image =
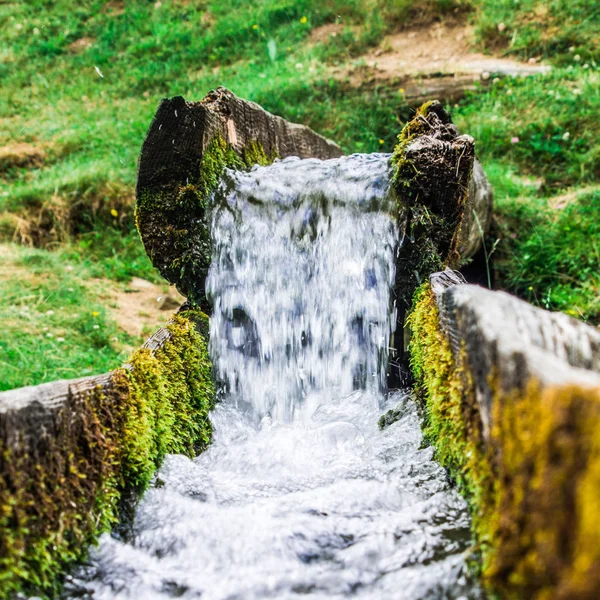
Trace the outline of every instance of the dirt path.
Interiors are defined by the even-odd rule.
[[[425,27],[407,30],[387,36],[381,42],[378,47],[348,63],[332,68],[332,76],[346,81],[354,87],[386,82],[397,82],[408,100],[418,101],[438,95],[445,99],[452,99],[475,87],[475,83],[491,81],[496,77],[511,76],[525,76],[549,72],[550,67],[535,60],[525,63],[511,59],[485,55],[474,50],[474,30],[469,24],[438,23]],[[327,25],[313,31],[311,38],[314,42],[326,43],[344,30],[340,26]]]
[[[98,289],[102,287],[106,290],[104,295],[107,300],[110,312],[112,317],[120,329],[133,336],[143,338],[153,333],[156,329],[164,324],[185,301],[173,286],[169,287],[167,283],[158,285],[135,276],[127,285],[119,285],[109,281],[101,280],[94,280],[90,282]]]

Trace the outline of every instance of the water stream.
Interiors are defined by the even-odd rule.
[[[139,506],[133,526],[133,538],[125,543],[106,534],[68,585],[70,597],[110,599],[200,598],[210,600],[370,598],[374,599],[481,598],[481,592],[468,576],[466,562],[471,543],[466,502],[450,487],[444,470],[432,459],[432,448],[422,447],[419,418],[414,402],[406,391],[385,392],[388,347],[395,318],[391,293],[396,252],[403,251],[388,184],[388,155],[355,155],[327,161],[288,159],[244,173],[231,173],[216,198],[212,225],[214,254],[206,286],[213,304],[210,350],[220,391],[220,401],[211,416],[215,437],[208,451],[193,460],[180,456],[169,456]],[[376,424],[381,413],[398,406],[398,421],[381,431]]]

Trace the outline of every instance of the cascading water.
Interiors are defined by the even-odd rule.
[[[481,592],[470,580],[465,564],[470,545],[467,505],[448,484],[444,470],[432,460],[432,449],[423,448],[416,406],[405,391],[384,395],[388,349],[394,318],[391,291],[394,280],[394,259],[400,243],[388,181],[388,155],[355,155],[327,161],[288,159],[244,173],[230,173],[216,199],[212,225],[214,254],[206,286],[213,303],[210,350],[222,394],[212,417],[214,438],[209,450],[194,460],[168,455],[155,483],[139,504],[129,544],[105,535],[91,554],[90,563],[71,580],[68,594],[104,599],[198,598],[220,600],[356,597],[374,599],[481,598]],[[397,406],[398,421],[381,431],[376,426],[381,412]]]
[[[231,401],[250,404],[256,416],[270,415],[273,420],[289,422],[299,418],[297,413],[320,392],[340,397],[359,387],[377,393],[385,384],[389,339],[394,317],[390,299],[398,234],[393,216],[394,204],[388,186],[387,155],[369,155],[330,161],[288,159],[249,173],[235,173],[222,206],[213,219],[214,260],[206,285],[213,298],[214,316],[211,322],[211,350],[218,378],[225,383]],[[309,406],[306,417],[317,407]]]

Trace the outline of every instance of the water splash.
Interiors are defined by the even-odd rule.
[[[432,459],[432,449],[423,447],[416,405],[405,391],[384,395],[389,336],[395,320],[390,296],[394,278],[394,258],[400,244],[394,218],[394,200],[388,187],[388,155],[353,156],[327,161],[289,159],[245,173],[231,173],[216,199],[212,225],[214,256],[207,284],[213,303],[210,351],[222,389],[221,401],[213,412],[214,440],[208,451],[193,460],[180,456],[168,456],[154,483],[139,505],[130,544],[104,535],[86,567],[69,583],[70,592],[98,599],[161,599],[174,597],[222,600],[308,597],[312,599],[355,598],[378,599],[481,598],[481,591],[470,580],[465,564],[471,542],[466,504],[447,482],[445,471]],[[398,405],[398,421],[380,432],[376,424],[380,413]]]

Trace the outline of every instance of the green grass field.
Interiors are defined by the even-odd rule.
[[[499,55],[543,59],[553,65],[553,74],[520,80],[507,79],[473,94],[450,109],[461,128],[476,138],[477,149],[496,191],[497,223],[489,239],[500,285],[544,307],[563,310],[593,323],[600,323],[599,192],[593,189],[600,175],[599,75],[600,7],[594,0],[282,0],[239,1],[179,0],[112,2],[93,0],[33,0],[0,4],[0,246],[2,294],[0,301],[0,389],[107,370],[123,361],[122,345],[128,343],[107,314],[93,285],[83,285],[94,277],[118,284],[133,276],[158,281],[135,233],[132,213],[137,158],[145,132],[162,97],[178,95],[197,100],[219,84],[293,121],[302,122],[338,142],[346,152],[391,151],[403,121],[411,115],[400,90],[386,85],[352,88],[329,75],[330,64],[353,59],[380,42],[384,34],[445,19],[468,20],[474,25],[476,48]],[[329,23],[342,24],[342,34],[316,44],[310,38],[313,29]]]

